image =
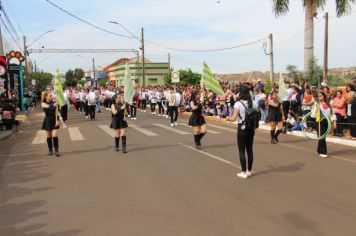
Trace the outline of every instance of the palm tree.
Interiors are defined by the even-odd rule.
[[[305,24],[304,47],[304,70],[308,71],[310,61],[313,59],[314,43],[314,18],[316,15],[318,10],[323,9],[326,3],[326,0],[302,0],[303,5],[305,10]],[[338,17],[340,17],[349,13],[350,13],[352,3],[355,3],[356,0],[335,0],[336,4],[336,12]],[[289,10],[289,0],[272,0],[273,4],[273,10],[276,16],[277,17],[286,14]]]

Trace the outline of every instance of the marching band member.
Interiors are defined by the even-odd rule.
[[[47,142],[49,151],[48,155],[52,156],[54,154],[58,157],[60,156],[59,151],[59,142],[58,138],[59,122],[58,112],[56,106],[57,106],[54,102],[54,98],[52,92],[48,91],[44,93],[44,98],[41,104],[41,106],[45,113],[45,117],[42,126],[42,130],[46,130],[47,132]],[[54,147],[55,153],[53,153],[53,145]]]
[[[203,92],[201,96],[201,94],[195,91],[191,93],[191,99],[190,106],[192,110],[192,114],[189,120],[189,125],[193,127],[194,137],[195,144],[197,149],[200,150],[201,148],[201,140],[205,135],[207,132],[207,128],[205,120],[203,114],[203,105],[201,99],[201,97],[204,97],[204,96]]]
[[[283,131],[284,121],[281,107],[281,103],[278,100],[278,96],[277,92],[273,92],[271,95],[270,99],[268,101],[268,110],[267,121],[269,122],[271,129],[271,144],[275,144],[279,142],[278,137],[282,132]],[[277,126],[277,130],[276,132],[276,128]]]
[[[122,139],[122,149],[123,153],[127,153],[126,146],[126,140],[125,130],[128,126],[126,121],[125,120],[125,112],[126,104],[122,102],[123,98],[121,94],[118,95],[114,95],[112,98],[113,104],[111,105],[112,121],[110,127],[111,128],[115,130],[115,151],[120,151],[119,146],[120,136]]]

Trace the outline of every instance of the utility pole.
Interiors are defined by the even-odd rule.
[[[142,84],[144,88],[145,86],[145,59],[145,54],[144,39],[144,29],[142,26],[141,31],[141,40],[142,46],[141,44],[142,56],[142,81],[143,79]]]
[[[28,54],[26,42],[26,36],[23,36],[24,46],[24,51],[25,63],[26,69],[25,67],[26,81],[28,78],[28,60],[27,58]]]
[[[0,56],[4,56],[4,51],[2,37],[1,24],[0,26]],[[2,4],[1,0],[0,1],[0,12],[2,9]]]
[[[171,80],[172,75],[171,77],[171,55],[172,54],[168,53],[168,59],[169,69],[168,67],[169,71],[169,77]]]
[[[94,86],[91,87],[97,87],[97,84],[95,70],[95,60],[93,57],[93,82]]]
[[[271,33],[268,38],[269,38],[270,54],[269,52],[270,60],[270,79],[272,82],[273,85],[275,83],[274,78],[274,61],[273,44],[273,36]]]
[[[34,62],[34,71],[37,72],[37,64],[35,59]]]
[[[328,81],[328,36],[329,38],[328,33],[328,12],[326,12],[325,15],[325,24],[324,41],[324,62],[323,75],[323,79],[326,81]]]

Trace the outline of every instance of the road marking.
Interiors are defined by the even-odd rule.
[[[69,134],[72,141],[79,141],[84,140],[83,136],[82,136],[81,132],[80,132],[78,127],[70,127],[72,128],[68,128]]]
[[[32,142],[33,145],[42,144],[44,144],[46,141],[47,136],[46,131],[42,130],[38,131],[37,132],[37,133]]]
[[[115,137],[114,131],[109,127],[106,125],[99,125],[98,127],[101,129],[113,138]]]
[[[208,133],[215,134],[221,134],[221,132],[219,132],[212,130],[211,131],[209,128]],[[186,127],[193,128],[187,124],[183,123],[179,123],[180,126],[184,126]]]
[[[236,168],[241,169],[239,166],[233,163],[222,158],[206,152],[204,151],[198,150],[191,146],[183,144],[184,143],[177,143],[180,145],[184,147],[192,150],[204,155],[212,158],[219,161]]]
[[[188,132],[187,132],[179,130],[179,129],[168,126],[167,125],[159,124],[155,123],[157,124],[153,124],[153,125],[167,130],[180,134],[184,135],[191,134],[193,134]]]
[[[132,128],[139,132],[143,133],[145,135],[150,137],[157,136],[159,135],[147,129],[143,128],[140,127],[134,124],[130,123],[129,126],[129,128]]]
[[[313,150],[314,151],[300,147],[287,144],[281,143],[277,143],[279,144],[275,146],[279,146],[278,145],[284,146],[289,148],[293,148],[295,149],[304,151],[310,153],[314,153],[312,154],[317,155],[315,151]],[[332,155],[328,155],[329,158],[334,158],[339,160],[348,161],[346,162],[356,163],[356,160],[352,160],[345,158]],[[263,138],[255,137],[255,139],[265,141],[267,140],[267,138]]]

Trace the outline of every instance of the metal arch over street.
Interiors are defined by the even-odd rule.
[[[138,54],[138,50],[134,49],[30,49],[29,48],[28,53],[106,53],[119,52],[117,53],[124,52],[129,52],[133,53],[137,55]]]

